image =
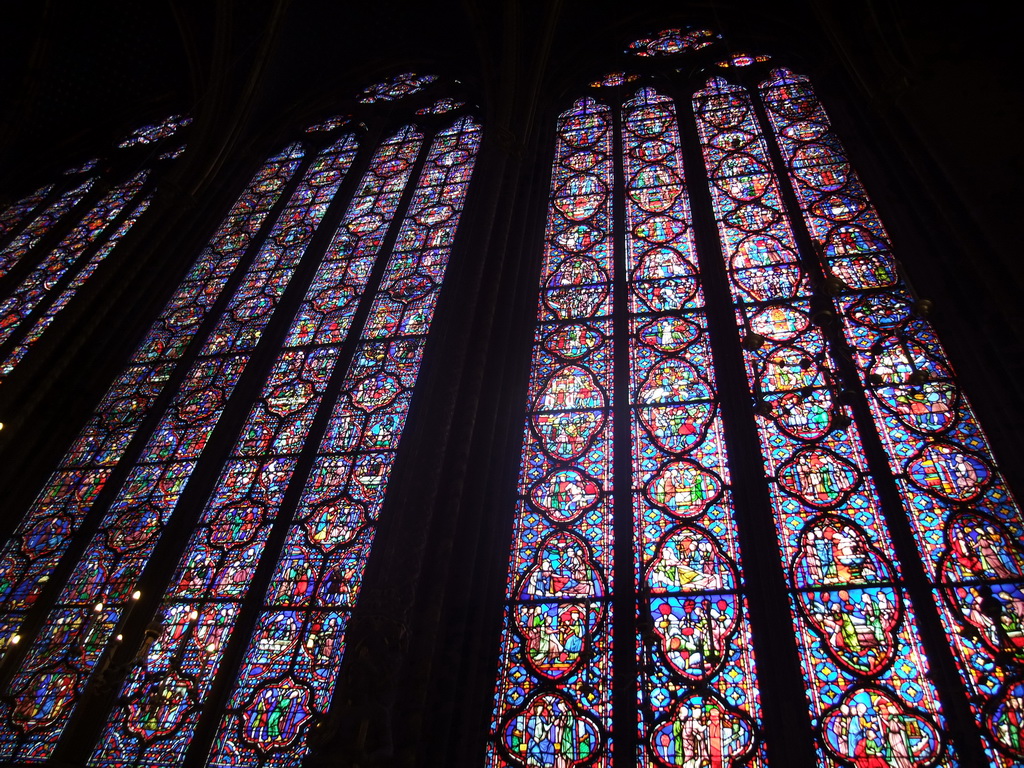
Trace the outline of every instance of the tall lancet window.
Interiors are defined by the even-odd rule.
[[[8,207],[0,216],[0,384],[15,370],[38,340],[149,207],[160,176],[184,148],[182,130],[192,122],[189,117],[171,116],[160,122],[136,129],[101,160],[96,158],[65,172],[62,182],[44,186]]]
[[[1019,676],[1024,622],[1024,522],[926,317],[928,307],[903,283],[888,237],[808,80],[764,56],[728,51],[720,35],[705,29],[670,29],[629,44],[621,69],[596,80],[558,117],[497,684],[486,761],[489,766],[647,765],[652,766],[816,765],[857,768],[1021,764],[1024,685]]]
[[[297,766],[305,752],[305,735],[329,708],[350,613],[356,599],[391,475],[470,182],[482,130],[463,103],[434,84],[437,77],[404,74],[367,88],[351,105],[351,114],[321,120],[264,162],[256,171],[38,496],[4,550],[3,618],[10,644],[5,662],[0,748],[2,759],[30,763],[83,755],[92,766]],[[151,134],[140,130],[126,141],[147,142]]]

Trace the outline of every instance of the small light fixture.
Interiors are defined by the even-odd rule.
[[[820,327],[830,326],[836,318],[835,313],[827,309],[816,312],[812,317],[812,322]]]
[[[824,293],[829,296],[835,296],[842,292],[845,286],[843,282],[838,277],[830,276],[823,281],[822,286]]]
[[[934,302],[925,298],[920,298],[913,302],[912,308],[913,312],[920,317],[924,318],[930,315],[934,308]]]
[[[837,398],[842,404],[851,405],[856,402],[856,393],[854,390],[844,387],[839,390],[837,394]]]
[[[754,332],[750,332],[743,338],[742,343],[743,348],[748,351],[756,351],[762,347],[766,340],[764,336]]]

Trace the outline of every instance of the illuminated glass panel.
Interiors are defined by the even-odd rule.
[[[0,251],[0,277],[7,274],[56,224],[69,211],[78,204],[95,183],[95,179],[86,179],[63,193],[44,210],[40,213]]]
[[[633,514],[637,582],[643,625],[652,628],[647,640],[640,636],[641,765],[731,764],[751,758],[747,765],[764,765],[759,723],[760,711],[738,549],[727,459],[704,308],[674,105],[669,99],[645,88],[623,105],[623,158],[626,183],[626,265],[629,287]]]
[[[693,97],[719,232],[737,310],[737,320],[745,336],[744,355],[785,570],[821,765],[867,764],[866,755],[892,755],[908,764],[956,765],[946,742],[946,729],[898,565],[892,559],[893,549],[855,425],[837,398],[835,366],[820,330],[811,320],[809,289],[748,91],[715,78]]]
[[[50,292],[61,286],[64,276],[77,267],[91,245],[99,239],[105,231],[112,226],[115,219],[140,191],[148,175],[148,171],[142,171],[104,196],[61,241],[53,250],[49,252],[7,297],[0,301],[0,346],[8,341],[21,325],[46,297]]]
[[[352,118],[348,115],[336,115],[306,128],[306,133],[327,132],[339,128],[346,124]]]
[[[760,63],[768,61],[770,57],[763,55],[756,56],[744,53],[737,53],[724,60],[717,62],[717,66],[726,69],[747,67],[756,63]]]
[[[590,83],[589,86],[594,88],[609,87],[616,87],[624,84],[628,82],[632,82],[637,80],[639,76],[634,74],[628,74],[620,71],[610,73],[601,79]]]
[[[72,175],[86,172],[95,169],[99,162],[99,158],[93,158],[83,163],[82,165],[70,168],[64,171],[64,175]]]
[[[173,115],[158,123],[138,128],[117,145],[120,149],[138,145],[154,143],[175,134],[178,130],[192,123],[192,117]]]
[[[98,649],[111,639],[119,615],[128,609],[129,596],[167,524],[209,438],[278,303],[353,158],[357,142],[351,137],[344,137],[318,155],[295,190],[221,317],[203,346],[63,590],[41,633],[46,639],[57,625],[73,619],[99,599],[106,604],[105,612],[91,629]],[[58,693],[42,685],[18,696],[19,703],[55,699],[69,707],[99,657],[86,653],[73,660],[53,660],[47,642],[36,643],[12,688],[36,666],[65,681],[78,676],[77,685],[61,687]],[[57,721],[50,728],[34,730],[31,736],[38,749],[59,735],[61,723]]]
[[[34,209],[42,203],[53,189],[53,184],[41,188],[10,205],[0,216],[0,240],[11,234],[25,219]]]
[[[89,278],[145,211],[151,202],[151,197],[146,197],[128,214],[108,240],[93,255],[86,264],[68,283],[57,298],[46,310],[42,312],[22,339],[14,345],[10,352],[0,363],[0,381],[10,374],[27,353],[32,346],[52,323],[58,313],[67,306],[78,290]]]
[[[612,617],[609,596],[613,566],[612,473],[612,200],[612,114],[608,108],[587,97],[560,116],[541,278],[541,294],[532,359],[528,406],[495,701],[487,753],[487,766],[525,765],[550,766],[559,758],[568,764],[610,765]]]
[[[415,111],[419,115],[436,114],[444,114],[455,110],[465,106],[465,102],[456,100],[451,98],[442,98],[430,106],[421,108]]]
[[[760,89],[807,226],[816,243],[844,324],[844,334],[868,395],[868,402],[900,491],[948,633],[983,733],[992,764],[1004,768],[1024,762],[1024,689],[1018,677],[1024,651],[1024,519],[996,465],[986,439],[930,324],[922,316],[898,274],[888,237],[807,79],[777,69]]]
[[[638,39],[629,45],[627,52],[642,57],[650,57],[671,56],[701,49],[710,45],[721,36],[708,29],[685,29],[673,28],[663,30],[654,36]]]
[[[355,601],[419,370],[425,343],[480,141],[480,127],[468,116],[437,135],[429,152],[364,327],[291,524],[208,763],[217,767],[294,766],[305,751],[302,739],[311,723],[327,711],[344,647],[344,632],[350,610]]]
[[[420,92],[427,85],[438,79],[436,75],[417,75],[413,73],[404,73],[367,87],[362,93],[360,103],[370,104],[385,101],[393,101]]]
[[[163,153],[158,156],[160,160],[169,160],[178,158],[186,150],[186,145],[181,145],[181,146]]]
[[[229,213],[207,248],[201,253],[126,368],[115,381],[3,550],[0,621],[0,636],[11,637],[38,596],[74,534],[78,532],[101,490],[192,340],[201,323],[237,267],[245,251],[298,166],[303,153],[296,145],[268,161],[259,171]],[[48,627],[35,652],[34,661],[22,667],[0,703],[7,727],[0,727],[0,754],[4,759],[49,753],[53,738],[26,742],[29,733],[48,732],[66,716],[71,695],[80,685],[90,665],[80,668],[81,659],[95,659],[102,649],[96,632],[98,619],[108,626],[115,617],[108,611],[97,617],[90,606],[69,617],[60,615]],[[75,671],[62,675],[51,662]]]
[[[130,674],[119,698],[120,707],[109,722],[91,764],[102,765],[178,766],[184,756],[251,580],[281,506],[281,502],[339,356],[371,270],[422,145],[422,136],[409,127],[382,144],[367,170],[294,319],[284,345],[246,421],[201,518],[190,539],[159,610],[168,626],[146,654],[145,663]]]

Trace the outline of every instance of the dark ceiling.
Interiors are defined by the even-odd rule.
[[[497,0],[373,0],[363,3],[316,0],[44,0],[5,7],[5,42],[0,51],[0,201],[18,196],[72,164],[99,153],[138,124],[179,111],[196,116],[190,156],[232,157],[250,143],[330,110],[367,84],[402,67],[432,71],[461,81],[478,97],[485,117],[500,130],[538,91],[558,95],[569,84],[605,71],[625,40],[663,24],[705,24],[723,32],[734,46],[786,52],[822,81],[841,82],[829,107],[857,113],[859,146],[850,146],[862,171],[896,161],[896,183],[871,186],[880,204],[901,196],[914,216],[916,197],[923,201],[921,221],[957,224],[949,241],[959,267],[927,271],[931,253],[919,253],[918,279],[935,296],[966,307],[964,327],[986,327],[985,337],[1003,357],[1004,385],[1024,401],[1024,267],[1017,235],[1024,161],[1019,135],[1024,119],[1024,93],[1016,73],[1020,24],[1012,14],[975,1],[947,8],[906,0]],[[989,362],[973,366],[980,371],[996,370]],[[964,277],[967,261],[977,274]],[[1013,421],[1024,428],[1024,413]]]
[[[1005,222],[1017,218],[1024,158],[1017,135],[1024,116],[1024,95],[1013,68],[1019,24],[981,2],[938,13],[934,4],[875,0],[678,1],[644,0],[374,0],[362,3],[315,0],[97,0],[89,3],[47,0],[4,9],[7,39],[0,53],[6,75],[0,81],[0,198],[16,196],[74,163],[101,152],[114,139],[149,119],[187,110],[205,130],[208,147],[230,132],[236,144],[222,143],[211,150],[226,156],[248,140],[323,111],[398,67],[419,68],[462,80],[491,118],[498,114],[493,99],[504,99],[506,113],[524,109],[524,95],[543,89],[558,95],[560,86],[603,71],[625,38],[650,31],[650,24],[693,22],[719,28],[734,45],[786,51],[819,74],[833,72],[858,94],[868,120],[905,122],[901,151],[925,157],[960,196],[994,250],[1004,254],[1005,269],[1024,277],[1015,257],[1017,236]]]
[[[0,184],[16,182],[39,166],[66,161],[77,153],[87,153],[144,120],[174,109],[201,114],[210,102],[247,93],[254,118],[263,119],[302,98],[352,91],[397,61],[425,64],[493,92],[496,80],[524,75],[522,67],[534,59],[549,14],[557,18],[548,68],[552,73],[585,69],[588,56],[598,63],[623,34],[644,29],[651,18],[690,19],[718,27],[740,42],[788,40],[790,50],[802,48],[819,63],[835,56],[835,45],[820,32],[823,20],[848,37],[865,85],[896,87],[901,76],[926,80],[944,59],[986,68],[1011,93],[1008,62],[1014,46],[1012,26],[989,16],[979,3],[950,14],[889,0],[863,0],[842,4],[808,0],[708,2],[656,2],[468,0],[376,0],[364,3],[311,0],[187,2],[183,0],[100,0],[90,3],[50,0],[5,10],[8,36],[1,54],[6,75],[0,82]],[[971,89],[959,94],[970,101]],[[950,109],[962,101],[949,99]]]

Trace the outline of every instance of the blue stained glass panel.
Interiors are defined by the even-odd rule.
[[[133,357],[128,367],[118,376],[12,536],[3,546],[2,557],[4,609],[1,614],[5,626],[18,626],[25,611],[33,604],[67,545],[80,526],[155,399],[161,391],[206,312],[226,283],[258,228],[298,165],[299,152],[294,146],[281,155],[270,159],[258,172],[222,224],[211,244],[202,252]],[[7,751],[14,749],[12,738],[0,739]]]
[[[149,650],[145,666],[129,676],[120,696],[121,707],[108,724],[92,762],[99,766],[118,760],[137,765],[177,765],[183,757],[192,737],[194,718],[182,719],[186,713],[200,714],[220,664],[224,648],[280,510],[282,500],[340,354],[354,312],[421,147],[422,135],[407,127],[381,145],[361,181],[299,309],[285,343],[246,422],[186,548],[159,610],[163,615],[198,613],[189,632],[199,638],[217,633],[218,642],[207,644],[184,664],[177,663],[182,643],[157,643]],[[175,681],[177,700],[147,705],[157,678]],[[370,209],[381,219],[380,227],[356,237],[351,226]],[[349,300],[344,306],[324,298],[325,293],[344,294]],[[332,322],[328,333],[302,333],[301,329],[323,328],[328,320]]]
[[[610,766],[611,688],[611,614],[612,530],[610,500],[612,473],[611,383],[612,371],[611,285],[613,270],[611,239],[612,115],[608,108],[587,97],[560,116],[541,276],[541,294],[530,379],[529,400],[497,683],[487,756],[488,766],[553,765],[557,759]],[[575,735],[564,754],[560,733]]]
[[[809,304],[810,291],[749,92],[715,77],[693,99],[722,247],[737,308],[737,323],[744,337],[744,357],[783,561],[787,566],[792,610],[816,736],[820,764],[838,766],[855,762],[863,755],[903,749],[917,752],[933,765],[956,765],[956,759],[945,739],[945,724],[916,628],[913,608],[901,587],[892,546],[856,428],[838,396],[835,366],[820,328],[813,324]],[[917,736],[896,742],[888,735],[902,722]],[[853,731],[847,713],[863,709],[862,727]]]
[[[72,663],[48,659],[45,646],[38,643],[30,648],[26,662],[10,685],[16,707],[35,707],[57,695],[31,677],[32,670],[45,668],[53,680],[65,680],[56,700],[61,712],[45,727],[36,727],[23,737],[8,742],[16,751],[50,752],[81,688],[129,606],[129,596],[174,508],[267,320],[354,155],[354,139],[346,136],[322,152],[307,171],[302,183],[274,226],[167,409],[68,582],[42,629],[44,637],[60,620],[69,620],[100,598],[117,619],[95,624],[93,635],[97,643]],[[165,350],[151,348],[152,334],[138,354],[142,358]],[[270,189],[278,188],[269,175],[258,182],[256,189],[271,181]],[[341,175],[323,174],[332,168],[341,171]]]
[[[1000,472],[970,404],[960,389],[951,365],[935,333],[900,278],[888,236],[808,80],[787,70],[777,70],[759,87],[808,230],[816,242],[821,263],[832,281],[830,287],[854,361],[868,394],[868,401],[929,577],[936,585],[936,600],[994,766],[1007,768],[1024,760],[1019,724],[1024,707],[1016,671],[1024,641],[1020,628],[1024,610],[1019,587],[1024,559],[1019,543],[1024,533],[1024,519]]]
[[[764,746],[760,738],[760,708],[741,571],[723,428],[717,409],[714,374],[675,111],[672,101],[648,88],[623,104],[623,166],[626,183],[626,267],[629,287],[633,505],[637,589],[640,595],[641,625],[652,629],[637,636],[640,676],[640,765],[681,764],[704,760],[725,764],[750,759],[749,765],[764,765]],[[720,735],[699,741],[698,733]]]
[[[8,206],[0,215],[0,240],[4,239],[17,229],[26,219],[47,197],[55,185],[50,184],[42,187]]]
[[[148,175],[148,171],[142,171],[104,196],[39,264],[29,273],[11,293],[0,302],[0,344],[8,341],[21,325],[56,286],[60,285],[63,277],[79,266],[88,248],[108,230],[114,220],[140,191]]]
[[[90,178],[79,182],[70,189],[65,191],[44,210],[36,215],[28,225],[0,250],[0,276],[6,275],[70,210],[82,200],[95,183],[95,179]]]
[[[292,519],[273,576],[208,761],[209,766],[292,766],[305,750],[302,740],[312,724],[327,712],[345,645],[345,631],[350,610],[355,601],[422,359],[424,345],[450,253],[451,244],[465,200],[481,134],[480,127],[468,116],[436,135],[431,146],[344,379],[313,466]],[[300,312],[289,339],[319,338],[330,343],[338,330]],[[314,284],[310,294],[318,297],[320,289]]]
[[[21,340],[15,344],[8,355],[0,364],[0,381],[11,373],[56,318],[57,314],[67,306],[81,287],[90,277],[147,209],[152,199],[151,195],[146,197],[128,214],[109,238],[93,255],[84,266],[67,284],[50,306],[40,313],[31,327]]]

